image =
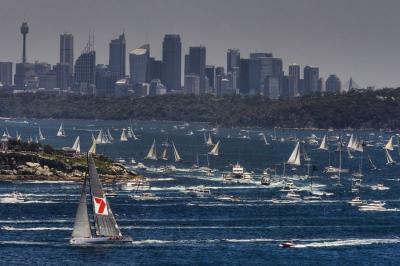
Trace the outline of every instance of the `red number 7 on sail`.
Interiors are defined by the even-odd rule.
[[[99,215],[108,215],[108,211],[106,202],[104,198],[100,198],[94,197],[94,201],[95,213]]]

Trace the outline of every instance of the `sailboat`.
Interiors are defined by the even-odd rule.
[[[62,122],[57,133],[57,137],[66,137],[66,135],[65,131],[63,127],[63,123]]]
[[[125,142],[128,141],[127,137],[125,133],[125,127],[122,131],[120,139],[121,142]]]
[[[287,164],[299,166],[301,165],[301,161],[300,146],[300,141],[298,141],[296,145],[287,162]]]
[[[216,142],[218,143],[213,147],[213,149],[207,154],[217,156],[219,155],[219,149],[220,141]]]
[[[101,184],[92,155],[88,154],[88,175],[85,176],[79,203],[76,214],[73,231],[70,241],[70,245],[85,245],[108,244],[127,244],[132,243],[133,239],[129,236],[123,236],[118,226]],[[86,188],[87,182],[89,182],[91,199],[89,204],[90,204],[93,210],[93,223],[90,222],[88,213]]]
[[[263,136],[263,140],[265,145],[270,145],[270,144],[266,138],[265,133]]]
[[[72,147],[72,148],[76,153],[80,153],[81,149],[80,148],[80,138],[78,135],[77,137]]]
[[[115,140],[114,139],[111,134],[109,129],[107,129],[108,140],[109,139],[111,141]]]
[[[206,142],[207,145],[209,146],[213,146],[214,144],[212,138],[211,133],[209,133],[208,138]]]
[[[368,155],[368,159],[371,166],[372,171],[373,170],[377,170],[377,168],[372,159],[369,153]]]
[[[393,145],[393,136],[391,136],[387,143],[384,147],[385,150],[388,150],[393,151],[394,150]]]
[[[167,161],[168,159],[168,147],[164,147],[164,149],[161,156],[161,159]]]
[[[97,144],[96,140],[93,135],[92,133],[92,144],[88,152],[90,154],[96,154],[96,144]]]
[[[389,165],[395,165],[396,163],[392,158],[388,150],[386,148],[385,150],[384,148],[387,162],[386,164]]]
[[[146,157],[144,158],[147,160],[157,160],[156,146],[156,142],[155,139],[154,139],[151,147]]]
[[[175,162],[183,161],[182,160],[182,159],[179,154],[173,141],[172,140],[172,145],[173,149]]]
[[[42,133],[41,129],[39,126],[38,131],[39,140],[42,141],[46,139]]]
[[[326,135],[324,136],[319,148],[321,150],[329,150],[328,143],[327,144],[327,139]]]

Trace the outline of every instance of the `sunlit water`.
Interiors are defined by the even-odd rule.
[[[184,161],[175,165],[179,171],[170,173],[142,172],[150,181],[150,192],[158,198],[147,200],[136,200],[130,197],[140,191],[123,189],[113,186],[118,195],[108,199],[123,233],[134,238],[133,244],[128,246],[83,248],[69,246],[68,241],[72,228],[81,184],[59,182],[0,183],[0,261],[7,264],[28,265],[54,264],[73,265],[81,264],[104,265],[116,264],[159,265],[219,265],[271,265],[275,264],[298,265],[333,265],[339,262],[345,265],[375,264],[399,264],[400,238],[399,166],[388,166],[381,146],[366,148],[380,170],[372,172],[364,154],[362,165],[364,176],[360,194],[363,200],[382,200],[387,202],[383,211],[363,211],[349,205],[348,201],[355,196],[351,192],[351,173],[359,169],[361,153],[355,153],[356,158],[351,160],[343,153],[343,167],[351,170],[349,174],[342,174],[341,187],[321,170],[330,163],[336,166],[338,162],[337,153],[317,150],[318,146],[304,145],[318,170],[313,174],[313,192],[323,195],[321,200],[307,201],[279,201],[283,184],[278,180],[267,187],[259,184],[262,168],[276,168],[278,173],[282,173],[282,164],[289,156],[296,143],[289,141],[272,141],[270,136],[275,134],[273,130],[252,130],[245,132],[235,129],[219,129],[213,137],[221,142],[220,156],[209,158],[210,167],[218,170],[213,176],[185,171],[191,167],[198,156],[200,165],[207,165],[207,153],[210,149],[204,143],[204,129],[211,129],[207,124],[191,124],[187,126],[180,122],[131,122],[132,127],[141,140],[125,142],[118,141],[122,129],[129,125],[129,121],[97,121],[63,120],[67,138],[54,137],[62,120],[19,120],[10,122],[0,121],[0,130],[7,128],[11,135],[19,131],[24,139],[30,136],[36,137],[38,124],[46,138],[44,142],[58,147],[71,146],[76,136],[80,135],[83,151],[88,150],[93,132],[97,136],[97,130],[109,128],[115,140],[113,144],[98,145],[98,152],[129,162],[132,158],[154,169],[164,163],[158,162],[148,162],[143,159],[155,138],[159,154],[162,148],[161,143],[168,137],[173,140]],[[222,171],[229,170],[236,161],[242,164],[246,170],[253,173],[253,181],[239,184],[222,182]],[[277,138],[293,136],[303,139],[313,133],[321,138],[327,131],[276,130]],[[392,134],[376,132],[356,132],[365,140],[385,143]],[[211,195],[198,197],[187,194],[185,188],[202,185],[211,190]],[[293,177],[293,181],[300,189],[300,194],[305,197],[310,189],[310,180]],[[7,201],[9,194],[15,190],[24,194],[27,198],[26,202],[14,203]],[[292,240],[297,244],[295,249],[281,249],[278,244],[286,240]],[[294,171],[287,170],[290,175],[305,175],[308,169],[303,166]],[[370,186],[382,183],[391,189],[383,191],[373,191]],[[260,135],[261,131],[266,134],[272,145],[264,146]],[[241,200],[235,201],[227,200],[222,196],[235,196]],[[393,159],[400,160],[396,150],[392,152]],[[240,138],[244,135],[251,139]]]

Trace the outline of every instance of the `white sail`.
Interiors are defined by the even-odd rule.
[[[298,141],[294,149],[287,162],[287,164],[295,165],[300,166],[301,164],[300,144],[300,142],[299,141]]]
[[[86,191],[86,187],[87,177],[85,174],[85,177],[80,199],[75,218],[74,226],[72,234],[72,238],[90,238],[92,237],[90,225],[87,208]]]
[[[7,126],[6,129],[6,133],[8,138],[11,138],[11,134],[9,132]]]
[[[214,144],[212,138],[211,133],[209,133],[208,138],[206,144],[209,146],[213,146]]]
[[[154,139],[151,147],[146,157],[145,158],[145,159],[150,160],[157,160],[156,145],[155,139]]]
[[[103,140],[103,131],[102,128],[99,132],[98,137],[97,135],[96,142],[97,144],[101,144]]]
[[[163,160],[167,161],[168,159],[168,147],[165,147],[162,153],[161,158]]]
[[[385,152],[387,163],[388,165],[393,164],[395,164],[395,162],[392,158],[388,150],[386,149],[385,148]]]
[[[179,154],[173,141],[172,140],[172,145],[174,153],[175,162],[178,162],[182,160],[182,159]]]
[[[265,145],[270,145],[270,144],[266,138],[265,134],[264,136],[263,134],[263,140]]]
[[[128,127],[126,134],[126,137],[129,138],[133,138],[132,134],[132,130],[131,127]]]
[[[73,150],[77,152],[75,153],[80,153],[81,149],[80,148],[80,138],[78,135],[72,147]]]
[[[219,149],[220,141],[216,142],[218,143],[213,147],[213,149],[207,154],[217,156],[219,155]]]
[[[89,150],[89,154],[96,154],[96,146],[97,142],[92,133],[92,144]]]
[[[121,135],[120,140],[121,142],[125,142],[128,141],[127,137],[125,133],[125,129],[123,129]]]
[[[41,129],[39,126],[38,132],[39,140],[45,140],[46,139],[42,133]]]
[[[326,135],[325,135],[320,145],[319,149],[324,150],[329,150],[329,148],[327,143],[327,139]]]
[[[391,136],[384,148],[384,149],[392,151],[394,150],[393,145],[393,136]]]
[[[352,148],[354,144],[354,138],[353,134],[352,134],[348,143],[347,147],[350,149],[352,149]]]
[[[63,128],[63,124],[62,122],[57,133],[57,137],[65,137],[66,136],[65,131]]]
[[[21,141],[21,134],[17,131],[16,135],[16,139],[17,141]]]
[[[107,129],[108,139],[111,141],[115,140],[114,139],[111,134],[109,129]]]

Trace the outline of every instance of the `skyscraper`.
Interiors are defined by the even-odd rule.
[[[227,72],[229,72],[233,70],[235,68],[240,68],[240,51],[237,49],[229,49],[227,53]]]
[[[239,83],[240,94],[249,94],[250,92],[250,83],[249,85],[250,79],[250,60],[248,59],[240,59],[240,75],[239,73],[240,85]]]
[[[206,68],[206,76],[208,79],[208,85],[210,90],[214,91],[215,89],[215,66],[211,65],[207,65]]]
[[[293,64],[289,66],[289,93],[289,97],[295,97],[300,95],[300,66],[296,64]]]
[[[341,91],[341,82],[339,78],[336,75],[332,74],[327,79],[325,84],[325,88],[326,92],[333,93],[337,93]]]
[[[90,39],[88,43],[81,54],[78,58],[75,63],[75,90],[79,91],[82,94],[95,94],[95,83],[96,61],[96,53],[93,49],[93,44]]]
[[[74,40],[73,35],[68,33],[65,33],[60,35],[60,56],[59,63],[68,65],[69,74],[72,78],[73,73],[74,57]]]
[[[163,41],[162,56],[162,60],[163,64],[162,71],[162,82],[166,87],[168,91],[181,89],[181,76],[182,54],[181,47],[182,47],[181,43],[180,36],[175,34],[166,34]]]
[[[11,86],[12,84],[12,62],[0,62],[0,82],[2,85]]]
[[[129,55],[130,73],[131,83],[132,85],[144,83],[148,82],[148,75],[150,48],[151,47],[147,44],[142,46],[131,51]]]
[[[188,70],[189,74],[195,74],[199,76],[199,94],[204,94],[206,89],[205,78],[206,55],[206,48],[203,46],[199,46],[197,47],[190,47],[189,50],[189,55],[188,59],[189,63]]]
[[[313,93],[319,92],[319,68],[317,67],[308,66],[304,67],[304,95],[308,94]]]
[[[109,47],[109,72],[110,70],[112,76],[117,80],[124,78],[126,73],[125,69],[126,63],[126,44],[125,35],[121,34],[118,38],[111,41]]]

